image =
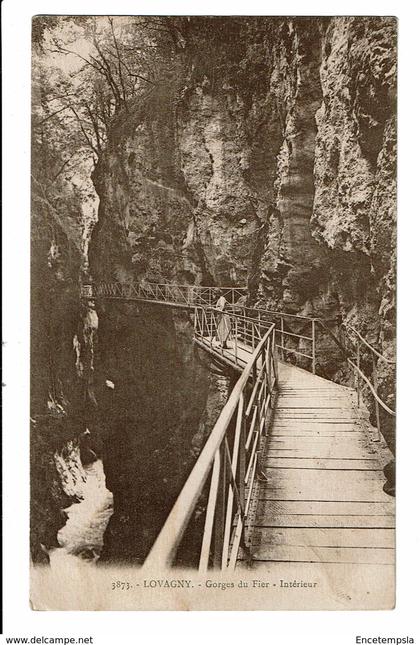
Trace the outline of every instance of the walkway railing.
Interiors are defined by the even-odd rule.
[[[317,357],[316,344],[317,318],[302,316],[279,311],[275,311],[256,307],[239,307],[234,305],[231,309],[233,311],[242,310],[243,315],[262,321],[275,322],[276,326],[276,343],[279,350],[280,359],[284,361],[289,361],[293,357],[302,357],[308,360],[312,373],[316,374],[316,365]]]
[[[367,385],[374,399],[377,432],[381,432],[380,408],[393,417],[395,417],[395,411],[390,408],[382,399],[378,393],[378,362],[381,361],[389,365],[395,366],[395,361],[391,360],[380,353],[355,329],[349,325],[342,325],[345,334],[346,344],[350,346],[355,354],[355,358],[351,357],[346,358],[349,364],[353,369],[354,373],[354,384],[357,392],[358,406],[360,402],[361,381]],[[370,379],[365,373],[370,371],[373,384]]]
[[[203,504],[202,496],[207,490],[206,514],[202,533],[199,569],[202,573],[209,568],[234,569],[240,548],[247,549],[247,520],[256,480],[261,473],[261,451],[265,437],[277,381],[277,364],[275,334],[275,325],[271,324],[257,343],[255,337],[255,348],[219,417],[197,460],[144,565],[154,570],[170,567],[176,558],[178,547],[198,504]],[[198,334],[207,339],[215,332],[218,320],[216,312],[200,311],[196,317]],[[254,323],[246,321],[240,332],[252,336]]]
[[[82,285],[82,297],[91,298],[104,297],[114,299],[131,299],[166,303],[177,304],[181,306],[209,306],[214,305],[219,296],[223,295],[229,303],[234,303],[246,293],[246,289],[238,287],[205,287],[189,285],[180,285],[161,283],[139,283],[101,282],[97,284]]]
[[[288,361],[293,357],[305,359],[312,372],[316,375],[319,350],[317,346],[317,333],[327,333],[334,341],[342,353],[343,358],[349,365],[355,374],[354,383],[360,403],[361,382],[365,382],[375,401],[377,426],[380,431],[380,408],[393,417],[396,413],[379,397],[377,366],[379,360],[391,364],[390,360],[382,355],[353,327],[342,324],[339,328],[341,340],[330,330],[326,323],[318,318],[302,316],[259,308],[251,308],[237,304],[240,297],[246,294],[247,290],[241,287],[205,287],[189,285],[175,285],[171,284],[101,282],[97,284],[82,285],[82,297],[87,298],[105,297],[111,299],[128,299],[149,301],[189,307],[194,310],[196,306],[211,307],[222,293],[230,305],[230,313],[237,313],[259,325],[263,322],[276,324],[276,343],[279,350],[281,360]],[[226,358],[225,353],[212,343],[210,349],[221,354]],[[216,318],[214,313],[213,318],[212,338],[217,338],[214,332]],[[241,364],[241,359],[235,354],[235,365]],[[203,344],[208,344],[203,336]]]
[[[189,285],[176,285],[172,284],[101,282],[97,284],[83,285],[82,290],[82,297],[89,298],[98,298],[151,301],[189,307],[204,306],[210,307],[215,304],[220,295],[224,296],[228,303],[230,312],[240,314],[259,323],[276,323],[276,342],[280,352],[281,360],[289,360],[293,357],[300,357],[308,360],[313,373],[316,373],[316,318],[302,316],[259,308],[251,308],[237,304],[239,299],[247,293],[247,289],[242,287],[205,287]]]
[[[381,430],[380,409],[395,417],[395,411],[383,401],[378,390],[378,361],[393,364],[391,360],[380,354],[355,328],[343,324],[339,326],[340,339],[331,331],[326,323],[318,318],[302,316],[259,308],[252,308],[237,304],[239,298],[247,293],[246,288],[234,287],[206,287],[170,284],[102,282],[96,285],[89,284],[82,287],[82,296],[86,298],[104,297],[114,299],[135,299],[188,307],[192,309],[199,307],[210,308],[222,293],[228,302],[228,311],[238,329],[231,332],[231,337],[235,339],[233,363],[237,367],[245,364],[238,349],[238,342],[254,348],[257,336],[256,329],[268,324],[275,323],[276,344],[282,361],[305,359],[302,366],[316,374],[320,350],[317,346],[318,337],[323,333],[327,334],[334,340],[342,355],[343,361],[347,362],[354,374],[354,383],[359,405],[362,382],[365,383],[374,400],[377,429]],[[202,308],[195,324],[196,339],[210,351],[220,354],[228,361],[232,358],[232,347],[225,350],[216,344],[218,320],[217,312],[206,314]],[[246,319],[247,323],[238,322],[239,317]],[[243,330],[242,337],[240,328],[242,323]],[[202,324],[201,330],[199,324],[200,320]]]
[[[317,325],[330,336],[340,350],[344,359],[352,369],[354,376],[354,387],[357,393],[357,405],[360,406],[361,398],[361,388],[362,382],[366,383],[370,392],[373,396],[375,409],[376,425],[378,432],[381,432],[380,408],[392,417],[396,416],[395,411],[388,406],[379,395],[378,386],[378,361],[380,360],[389,365],[395,367],[395,361],[388,358],[383,355],[376,349],[353,327],[342,322],[339,327],[340,339],[335,335],[322,320],[317,319]]]
[[[233,366],[242,370],[249,361],[249,355],[253,353],[266,332],[273,326],[274,323],[247,317],[234,313],[230,310],[224,311],[209,307],[196,307],[194,321],[194,331],[195,341],[205,349],[222,358]]]

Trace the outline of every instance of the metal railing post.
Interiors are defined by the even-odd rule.
[[[226,505],[226,447],[222,442],[219,449],[220,453],[220,461],[221,465],[219,478],[219,482],[214,523],[214,541],[213,566],[220,569],[222,565],[222,560],[224,537],[224,532]]]
[[[284,319],[282,315],[281,318],[281,359],[283,362],[285,358],[284,347]]]
[[[278,383],[278,372],[279,368],[278,361],[278,354],[276,340],[276,331],[274,328],[273,332],[272,349],[272,354],[273,366],[275,382],[275,387],[277,387]]]
[[[237,347],[238,339],[238,319],[239,318],[235,317],[235,334],[234,338],[235,356],[235,364],[239,363],[238,362],[237,357],[238,359],[238,345]]]
[[[239,488],[239,495],[240,505],[242,509],[245,509],[245,500],[246,492],[245,488],[246,462],[246,449],[245,445],[246,441],[247,429],[246,417],[245,413],[247,406],[247,402],[244,395],[244,405],[242,411],[242,420],[239,447],[239,470],[238,474]],[[246,544],[246,537],[245,530],[246,532],[245,517],[244,522],[242,538],[243,544]]]
[[[207,571],[209,563],[209,559],[212,539],[214,523],[215,510],[217,502],[217,497],[220,475],[220,450],[219,448],[215,455],[212,472],[209,495],[206,512],[205,524],[204,527],[199,566],[199,572],[203,573]]]
[[[266,374],[268,389],[271,394],[271,355],[270,357],[271,351],[271,347],[272,337],[270,336],[267,343],[266,354]]]
[[[312,319],[312,373],[316,375],[316,323],[315,319]]]
[[[378,385],[377,366],[375,357],[372,353],[373,373],[372,371],[373,381],[373,385],[376,393],[378,393]],[[379,404],[376,398],[374,400],[375,404],[376,424],[377,429],[378,433],[378,439],[379,441],[381,431],[380,412],[379,408]]]

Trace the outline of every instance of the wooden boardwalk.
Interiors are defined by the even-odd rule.
[[[395,499],[383,491],[384,480],[383,467],[393,457],[382,438],[379,442],[377,432],[364,417],[362,409],[357,408],[355,391],[312,374],[302,369],[279,362],[279,392],[273,413],[264,453],[263,470],[268,482],[258,482],[249,524],[253,526],[252,537],[252,567],[269,566],[270,570],[278,563],[305,563],[352,564],[393,566],[395,559]],[[238,343],[237,356],[244,365],[253,351],[242,343]],[[230,342],[224,356],[233,362],[233,350]]]
[[[376,433],[362,416],[355,403],[353,390],[333,383],[295,367],[281,363],[279,367],[280,391],[273,412],[270,431],[266,444],[263,469],[268,481],[259,483],[254,506],[253,528],[251,544],[252,568],[264,568],[272,573],[277,567],[285,572],[285,563],[299,565],[320,563],[338,569],[337,573],[342,579],[342,565],[374,565],[376,570],[373,575],[378,575],[380,568],[392,569],[395,561],[394,540],[394,499],[383,492],[384,477],[382,468],[391,456],[383,442],[378,442]]]
[[[383,467],[392,458],[392,454],[356,405],[356,393],[353,389],[342,386],[280,361],[279,366],[279,392],[273,412],[263,458],[263,471],[268,480],[257,484],[249,524],[252,528],[251,548],[252,562],[245,565],[257,569],[263,568],[271,572],[279,567],[284,570],[286,562],[292,565],[327,564],[342,577],[342,565],[358,566],[374,565],[376,576],[384,566],[392,572],[395,561],[395,500],[383,491],[384,480]],[[238,342],[237,355],[243,365],[250,359],[252,349]],[[233,348],[230,342],[224,358],[233,360]]]
[[[236,313],[208,306],[220,296],[220,288],[174,285],[103,283],[97,287],[88,284],[82,297],[137,300],[159,305],[180,306],[194,311],[194,342],[210,355],[217,365],[236,370],[240,374],[222,411],[149,554],[144,566],[159,568],[173,566],[178,547],[191,516],[211,474],[201,548],[199,571],[207,571],[211,565],[211,547],[213,539],[213,566],[223,571],[248,568],[256,577],[271,579],[272,608],[339,609],[356,608],[370,609],[393,608],[395,556],[394,499],[382,491],[385,480],[382,467],[393,458],[381,436],[368,422],[365,409],[356,405],[356,392],[315,375],[317,327],[328,328],[319,319],[260,309],[238,307]],[[341,346],[344,363],[358,375],[357,383],[366,382],[377,405],[394,417],[395,413],[380,397],[376,386],[351,357],[367,351],[375,367],[379,359],[393,365],[351,327],[341,327],[352,352]],[[313,374],[283,362],[278,363],[278,380],[276,376],[277,350],[286,351],[287,356],[305,356],[312,366]],[[220,346],[220,322],[226,315],[229,319],[228,348]],[[228,286],[223,292],[232,306],[246,290]],[[235,428],[232,454],[226,439],[230,428]],[[245,497],[233,513],[234,492]],[[301,588],[319,589],[312,597],[301,595]],[[280,600],[275,598],[276,591],[290,589]],[[243,551],[239,546],[244,536],[248,548]]]

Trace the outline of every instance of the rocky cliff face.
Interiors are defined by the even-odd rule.
[[[229,19],[196,17],[181,23],[183,38],[174,55],[170,77],[162,77],[160,85],[129,106],[129,112],[116,119],[108,149],[99,162],[94,179],[101,198],[100,217],[91,248],[91,261],[98,275],[202,284],[248,284],[253,302],[329,320],[341,319],[355,325],[385,355],[393,357],[395,332],[395,145],[396,21],[391,18],[339,18],[325,19],[241,18]],[[321,373],[346,378],[328,340],[321,336],[320,345],[326,350],[319,360]],[[380,391],[390,406],[394,404],[390,367],[379,364]]]
[[[85,396],[84,379],[79,378],[75,369],[76,357],[73,346],[74,340],[82,336],[83,315],[80,310],[78,278],[82,254],[76,233],[63,212],[57,213],[50,204],[36,199],[39,195],[35,186],[33,192],[31,274],[31,476],[31,553],[35,562],[47,560],[41,544],[48,549],[57,545],[57,531],[65,522],[65,516],[59,511],[77,497],[77,482],[84,475],[80,459],[79,437],[84,431],[83,407]],[[71,481],[65,491],[56,463],[65,463]]]
[[[392,321],[392,257],[395,204],[395,23],[393,19],[341,18],[322,21],[310,19],[257,19],[237,19],[239,25],[227,28],[225,19],[206,19],[215,35],[200,41],[201,18],[191,29],[176,72],[117,120],[108,150],[95,172],[103,215],[100,219],[91,256],[97,263],[105,236],[114,239],[112,226],[120,229],[117,238],[124,252],[114,251],[115,265],[100,260],[101,273],[125,271],[141,277],[184,281],[247,284],[259,289],[259,297],[295,311],[323,314],[328,311],[348,314],[350,302],[368,305],[368,294],[374,299],[374,312]],[[206,61],[203,47],[213,48]]]
[[[94,397],[91,386],[93,367],[92,361],[97,319],[92,307],[81,304],[79,282],[81,270],[85,262],[86,229],[83,210],[84,201],[78,188],[59,178],[54,182],[50,180],[48,173],[51,151],[41,136],[34,135],[33,142],[31,231],[31,480],[31,554],[34,562],[46,562],[49,548],[57,547],[57,532],[67,521],[61,510],[82,497],[80,484],[85,476],[83,465],[83,435],[94,413]],[[40,99],[35,90],[33,100],[36,107]]]

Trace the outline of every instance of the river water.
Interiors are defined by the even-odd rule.
[[[71,561],[76,564],[84,563],[90,565],[95,564],[100,555],[103,545],[103,536],[113,511],[113,495],[106,487],[105,477],[102,460],[98,459],[91,464],[84,466],[85,480],[81,486],[80,492],[83,498],[80,502],[74,503],[64,510],[68,518],[66,523],[59,531],[57,535],[59,546],[49,552],[51,568],[59,568],[66,564],[71,565]]]

